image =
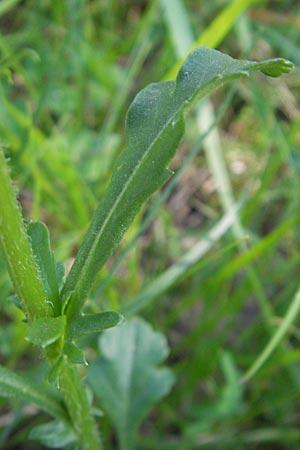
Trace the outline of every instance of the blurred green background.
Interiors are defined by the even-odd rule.
[[[177,63],[195,42],[216,48],[234,57],[258,60],[279,56],[292,60],[297,68],[291,74],[275,80],[258,75],[223,88],[201,105],[196,104],[186,119],[186,135],[172,163],[176,176],[144,208],[124,238],[121,247],[100,274],[89,304],[90,310],[113,309],[139,313],[167,336],[171,351],[168,363],[176,375],[176,383],[171,393],[153,411],[142,427],[139,449],[181,449],[244,450],[249,449],[300,450],[300,330],[296,319],[270,357],[250,381],[241,385],[240,380],[284,321],[300,282],[300,111],[299,107],[300,15],[299,2],[291,0],[264,1],[136,0],[1,0],[0,5],[0,54],[1,58],[0,101],[0,135],[10,161],[12,173],[26,220],[42,220],[48,225],[56,258],[71,264],[93,212],[107,185],[115,158],[124,147],[126,111],[135,94],[149,83],[175,76]],[[1,308],[0,351],[1,363],[39,378],[44,370],[38,354],[34,360],[30,346],[24,340],[24,327],[18,310],[7,300],[12,290],[0,253],[0,286]],[[24,444],[28,427],[41,420],[33,408],[23,407],[13,414],[1,399],[0,430],[0,449],[40,449],[37,443]],[[215,226],[235,203],[240,206],[238,216],[229,231],[224,227],[215,232]],[[168,268],[177,263],[193,248],[199,249],[195,260],[174,277]],[[114,435],[108,422],[102,418],[102,433],[108,448],[114,448]],[[96,339],[82,344],[89,348],[90,360],[98,352]],[[208,138],[198,140],[213,123]]]

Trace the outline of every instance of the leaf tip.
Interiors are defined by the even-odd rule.
[[[290,61],[286,59],[281,58],[277,58],[275,59],[270,61],[266,66],[261,68],[262,73],[264,73],[264,74],[275,78],[287,73],[291,72],[294,68],[294,64]]]

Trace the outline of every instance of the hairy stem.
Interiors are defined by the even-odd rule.
[[[70,365],[67,359],[65,359],[61,367],[59,379],[60,387],[63,393],[66,404],[74,427],[80,441],[82,450],[101,450],[103,449],[98,431],[97,430],[96,424],[90,410],[90,406],[84,386],[83,386],[77,370],[74,366]]]
[[[15,195],[3,149],[0,146],[0,240],[4,253],[9,273],[15,289],[27,318],[30,322],[42,317],[52,316],[53,312],[47,300],[46,292],[36,264],[32,249]],[[101,450],[102,448],[94,419],[92,415],[85,388],[82,384],[76,368],[66,360],[63,364],[60,377],[60,385],[69,414],[80,441],[80,449],[85,450]],[[54,363],[60,353],[59,343],[57,342],[47,348],[47,358],[50,365]]]
[[[52,316],[52,311],[47,299],[46,292],[38,270],[31,246],[15,195],[14,189],[9,176],[9,169],[6,163],[3,150],[0,146],[0,240],[4,253],[9,273],[15,289],[24,310],[29,321],[46,316]]]

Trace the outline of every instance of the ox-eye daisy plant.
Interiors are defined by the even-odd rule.
[[[127,319],[114,310],[85,315],[84,306],[99,273],[120,242],[124,234],[146,200],[173,175],[168,166],[184,134],[184,114],[191,104],[210,94],[223,84],[257,71],[272,77],[277,77],[290,71],[293,66],[289,61],[277,58],[258,62],[234,59],[215,50],[200,47],[189,55],[178,72],[176,80],[151,84],[137,94],[129,108],[126,119],[126,145],[115,163],[109,184],[92,219],[69,273],[65,274],[63,265],[54,260],[47,227],[41,222],[24,223],[10,176],[9,164],[6,160],[9,151],[0,150],[0,239],[9,275],[15,290],[15,303],[22,310],[26,324],[26,338],[34,348],[38,346],[49,367],[46,381],[39,387],[6,368],[0,366],[0,394],[4,397],[13,397],[34,403],[55,419],[51,422],[39,425],[31,431],[31,438],[38,439],[45,445],[55,448],[76,448],[84,450],[98,450],[103,448],[98,427],[101,422],[91,400],[89,392],[78,371],[78,364],[87,364],[84,353],[77,344],[77,340],[84,335],[101,332],[108,328],[114,328],[102,335],[100,342],[103,355],[88,374],[90,385],[100,401],[101,414],[106,414],[116,429],[121,450],[134,450],[138,427],[152,405],[169,391],[175,379],[170,369],[157,367],[167,356],[168,351],[165,339],[140,318]],[[130,373],[124,369],[130,364],[127,356],[132,351]],[[133,347],[138,338],[139,347]]]

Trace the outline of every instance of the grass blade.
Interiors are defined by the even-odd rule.
[[[166,270],[164,273],[159,276],[142,291],[134,301],[125,307],[123,311],[125,315],[130,315],[136,313],[149,304],[170,287],[207,253],[212,247],[230,228],[234,222],[236,213],[234,209],[227,214],[208,232],[206,236],[202,239],[177,262]]]
[[[270,340],[269,342],[253,364],[242,378],[240,382],[246,382],[250,380],[254,376],[267,360],[278,346],[285,336],[288,330],[292,324],[300,310],[300,286],[295,295],[281,324]]]

